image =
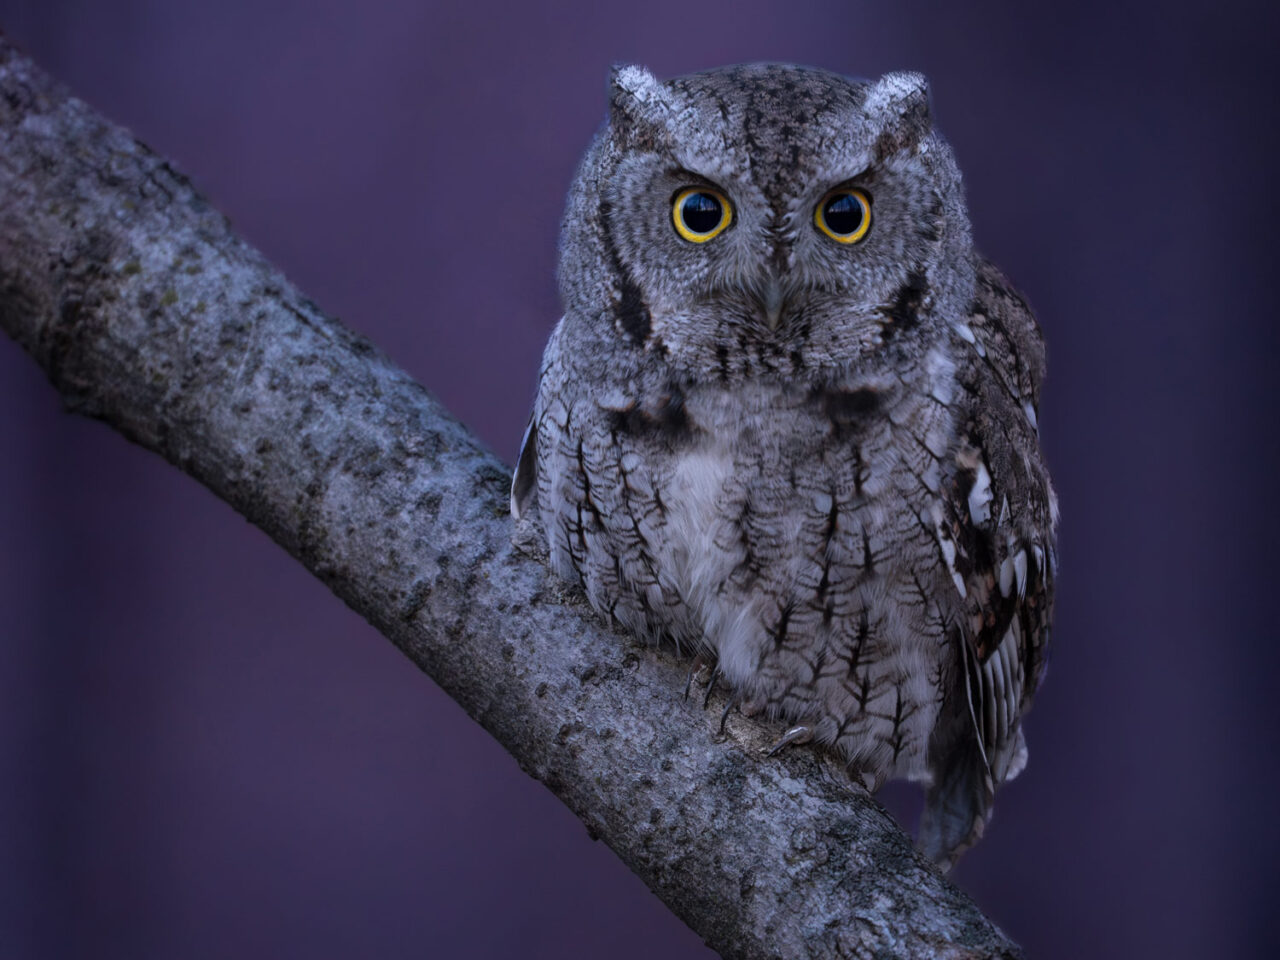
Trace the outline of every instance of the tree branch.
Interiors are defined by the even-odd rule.
[[[40,363],[70,409],[100,419],[195,477],[258,525],[398,646],[555,793],[712,947],[726,957],[1017,957],[1020,953],[957,889],[921,859],[882,808],[811,750],[763,760],[760,747],[778,732],[734,716],[726,739],[715,735],[716,716],[680,699],[688,665],[604,627],[578,596],[510,547],[506,469],[422,389],[363,339],[326,316],[245,243],[166,161],[62,91],[0,36],[0,325]]]

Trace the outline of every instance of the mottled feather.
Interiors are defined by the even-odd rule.
[[[538,396],[513,480],[512,505],[521,538],[544,547],[553,570],[581,586],[594,607],[640,634],[709,656],[746,710],[785,720],[792,728],[783,741],[828,744],[873,788],[893,776],[930,785],[919,841],[928,854],[947,864],[982,833],[996,787],[1019,772],[1027,755],[1019,723],[1041,678],[1051,612],[1056,508],[1036,436],[1044,348],[1032,313],[994,267],[973,252],[955,161],[930,122],[926,82],[916,73],[860,82],[809,68],[766,63],[659,81],[638,67],[615,72],[609,121],[589,150],[569,197],[561,244],[560,284],[566,311],[545,352]],[[694,244],[672,227],[672,197],[691,187],[711,191],[733,207],[730,225],[713,241]],[[843,244],[813,226],[827,194],[843,188],[868,197],[871,228],[857,244]]]

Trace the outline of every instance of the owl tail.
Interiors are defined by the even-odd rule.
[[[979,840],[989,818],[994,794],[994,783],[977,736],[964,736],[946,752],[941,764],[934,767],[934,781],[928,792],[918,831],[917,845],[926,856],[938,863],[944,872],[953,866],[959,855]]]

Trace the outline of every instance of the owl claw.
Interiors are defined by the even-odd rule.
[[[684,697],[687,701],[691,689],[694,682],[704,670],[708,667],[708,663],[701,654],[695,656],[691,665],[684,690]]]
[[[850,766],[849,773],[851,778],[862,785],[867,792],[873,794],[879,791],[886,779],[883,774],[870,770],[864,770],[855,766]]]
[[[741,702],[739,696],[732,696],[729,700],[721,714],[719,726],[719,734],[723,735],[725,731],[726,720],[730,713]]]
[[[812,728],[802,725],[791,727],[767,752],[766,756],[773,756],[789,745],[805,743],[812,739],[814,734]]]
[[[712,671],[703,700],[703,709],[707,709],[712,695],[722,674],[718,664]]]

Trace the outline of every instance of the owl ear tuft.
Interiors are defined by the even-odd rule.
[[[614,127],[629,133],[639,128],[653,128],[662,126],[669,107],[669,92],[646,68],[636,65],[615,65],[611,68],[610,83],[610,121]]]
[[[914,72],[894,72],[884,75],[870,87],[864,107],[869,115],[880,118],[881,130],[875,146],[877,159],[898,153],[914,153],[932,128],[928,81],[922,74]]]

